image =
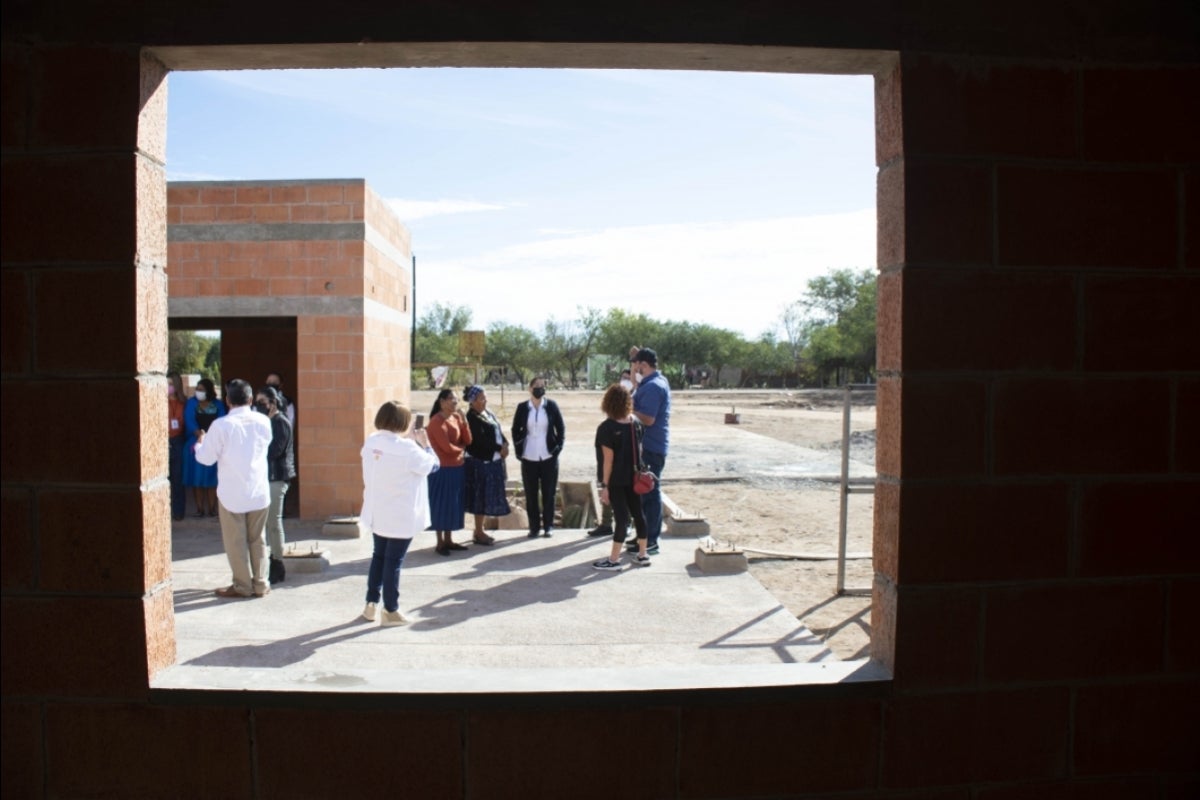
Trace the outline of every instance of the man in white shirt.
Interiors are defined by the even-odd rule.
[[[215,590],[216,596],[224,598],[243,598],[266,595],[270,590],[267,578],[267,552],[264,535],[270,500],[267,453],[272,437],[271,425],[267,417],[252,410],[253,389],[245,380],[235,379],[228,384],[226,401],[230,409],[228,414],[214,421],[208,432],[198,432],[195,458],[200,464],[218,466],[217,498],[224,546],[233,574],[232,585]]]

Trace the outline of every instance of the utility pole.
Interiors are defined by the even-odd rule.
[[[411,257],[412,265],[411,296],[411,311],[412,315],[411,320],[410,343],[410,370],[415,360],[415,344],[417,325],[416,279],[416,257],[414,253]]]

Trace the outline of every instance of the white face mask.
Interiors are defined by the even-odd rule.
[[[635,383],[640,383],[643,378],[642,374],[638,371],[633,373],[633,376]]]
[[[621,379],[620,385],[628,391],[632,390],[634,385],[632,381],[628,379]]]
[[[207,395],[206,391],[202,390],[196,390],[195,397],[198,401],[202,402],[207,399]]]

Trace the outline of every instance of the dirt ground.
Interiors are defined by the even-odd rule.
[[[866,657],[869,644],[870,598],[868,593],[874,575],[870,557],[874,506],[870,492],[848,495],[846,564],[843,595],[838,595],[839,482],[844,396],[840,390],[684,390],[672,392],[671,444],[661,484],[668,499],[687,514],[704,518],[715,541],[745,550],[752,574],[841,659]],[[550,389],[563,411],[568,434],[560,468],[560,480],[591,480],[594,475],[593,431],[600,420],[600,392]],[[874,476],[875,393],[855,391],[851,414],[851,474],[863,479]],[[508,428],[517,404],[527,396],[521,390],[488,388],[490,406]],[[415,410],[427,411],[432,404],[433,392],[413,392]],[[663,546],[677,546],[677,540],[693,547],[692,540],[664,539]],[[738,414],[739,424],[727,424],[725,414]]]

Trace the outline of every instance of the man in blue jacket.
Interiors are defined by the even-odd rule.
[[[646,523],[648,542],[648,555],[658,555],[662,522],[662,503],[660,482],[669,446],[669,422],[671,410],[671,393],[667,380],[657,368],[657,353],[652,349],[641,347],[633,357],[632,369],[637,387],[633,397],[633,413],[644,425],[643,452],[643,461],[658,479],[653,490],[642,496],[642,508]],[[626,548],[632,551],[637,551],[637,542],[635,538]]]

